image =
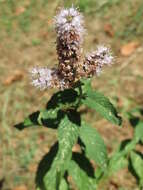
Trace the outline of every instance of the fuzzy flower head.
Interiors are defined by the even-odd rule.
[[[62,77],[66,83],[67,84],[71,84],[75,82],[76,78],[76,72],[78,68],[78,63],[80,62],[82,51],[82,47],[81,47],[83,39],[84,28],[83,27],[83,17],[78,11],[78,10],[73,7],[72,7],[68,9],[62,9],[55,17],[55,27],[57,35],[57,41],[56,39],[58,60],[59,61],[58,68],[61,79]]]
[[[55,26],[58,37],[59,36],[74,29],[79,35],[79,36],[83,36],[82,35],[84,31],[83,24],[84,22],[83,17],[78,11],[78,10],[73,7],[72,7],[68,9],[62,9],[57,16],[56,15],[54,20],[55,22]]]
[[[41,89],[42,90],[43,90],[50,87],[52,84],[52,70],[47,68],[41,68],[35,67],[30,71],[32,78],[32,85],[36,87]]]
[[[85,58],[83,65],[83,72],[85,76],[90,77],[94,75],[99,75],[101,71],[103,66],[107,65],[110,66],[113,62],[114,56],[113,58],[112,53],[108,47],[101,45],[97,47],[97,50],[86,55]]]
[[[84,30],[84,21],[83,17],[79,11],[76,8],[72,7],[68,9],[62,9],[57,15],[54,19],[55,23],[55,27],[57,35],[56,42],[56,47],[58,59],[58,64],[57,68],[48,69],[47,67],[41,68],[36,67],[31,70],[32,81],[32,85],[41,89],[42,90],[55,87],[62,90],[73,87],[76,81],[83,77],[85,78],[91,77],[95,75],[99,75],[103,67],[107,65],[110,66],[113,61],[113,57],[111,52],[109,48],[102,45],[97,47],[96,51],[90,53],[83,57],[82,46]]]
[[[56,87],[62,90],[69,87],[65,82],[64,79],[61,78],[57,69],[53,68],[54,69],[50,69],[46,67],[35,67],[33,68],[29,71],[31,75],[32,79],[32,80],[31,84],[36,87],[40,89],[40,90],[44,90],[50,88]]]
[[[97,59],[100,63],[102,65],[109,65],[113,64],[113,62],[114,58],[110,49],[110,48],[107,47],[103,45],[99,45],[98,47],[97,45],[97,50],[95,51],[95,55],[96,55],[98,59]]]

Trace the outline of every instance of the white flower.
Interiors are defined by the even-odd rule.
[[[72,30],[73,28],[79,35],[83,35],[82,34],[84,31],[83,25],[84,21],[83,20],[83,16],[73,7],[72,7],[68,9],[62,9],[56,17],[55,15],[55,20],[54,18],[57,34],[59,35],[64,34],[64,33]]]
[[[98,63],[101,65],[111,65],[113,62],[114,57],[112,56],[112,52],[109,50],[111,49],[103,45],[99,45],[97,48],[96,52],[95,50],[95,55],[99,58],[96,60],[100,62]]]
[[[92,52],[85,56],[85,60],[83,64],[84,71],[86,76],[90,75],[91,76],[95,75],[93,74],[99,75],[101,73],[102,69],[103,66],[105,65],[109,65],[109,66],[113,63],[113,59],[114,59],[110,50],[108,47],[103,46],[99,45],[101,46],[98,46],[96,51]]]
[[[52,77],[53,70],[51,69],[46,68],[42,68],[34,67],[30,72],[32,76],[32,85],[41,89],[42,90],[47,89],[45,88],[51,87],[52,83],[53,75]]]

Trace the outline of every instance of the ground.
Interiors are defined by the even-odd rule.
[[[44,154],[48,152],[50,147],[54,142],[56,138],[56,132],[52,130],[43,128],[37,129],[30,128],[21,132],[14,128],[13,125],[19,122],[30,113],[44,107],[46,103],[55,90],[40,91],[30,85],[29,69],[36,65],[47,66],[52,66],[57,64],[56,46],[55,41],[56,36],[53,25],[53,16],[58,12],[59,7],[72,5],[72,3],[79,7],[85,17],[85,25],[87,32],[85,37],[84,50],[85,53],[96,48],[96,45],[101,44],[109,45],[114,53],[115,57],[115,64],[111,67],[105,69],[99,77],[94,78],[92,82],[93,88],[97,89],[109,97],[118,109],[123,118],[123,124],[122,128],[112,125],[90,110],[85,117],[97,128],[102,135],[108,148],[109,153],[112,152],[123,139],[131,138],[133,130],[125,116],[126,111],[138,106],[143,106],[143,76],[142,72],[143,68],[143,21],[143,4],[142,0],[103,0],[99,1],[95,0],[68,1],[64,0],[0,0],[0,80],[1,84],[0,91],[0,106],[1,104],[0,116],[0,189],[5,190],[16,190],[24,188],[30,190],[35,188],[34,183],[34,177],[39,162]],[[126,169],[120,172],[101,187],[106,190],[119,189],[130,190],[139,189],[135,179]]]

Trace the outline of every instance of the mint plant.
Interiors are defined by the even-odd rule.
[[[141,108],[136,108],[126,113],[126,116],[129,121],[130,121],[131,125],[134,129],[133,137],[130,139],[126,139],[122,141],[119,145],[117,150],[110,156],[107,168],[103,175],[102,176],[102,180],[110,178],[113,174],[115,174],[119,171],[124,168],[128,168],[129,172],[136,178],[139,189],[142,189],[143,187],[143,155],[141,151],[142,150],[141,148],[143,144],[143,126],[142,113],[143,113]],[[141,146],[140,147],[140,151],[136,149],[137,145]]]
[[[108,158],[106,147],[102,138],[95,128],[91,127],[87,122],[83,120],[81,109],[81,105],[96,110],[103,117],[112,123],[117,125],[121,125],[121,119],[118,115],[116,110],[108,98],[98,91],[92,89],[91,84],[91,77],[99,74],[103,66],[112,64],[113,58],[109,48],[102,46],[98,46],[96,51],[83,56],[82,49],[83,36],[85,31],[83,17],[79,11],[73,7],[68,9],[62,9],[54,19],[57,36],[57,43],[58,67],[50,69],[46,67],[42,68],[36,67],[31,70],[32,78],[32,84],[42,90],[54,87],[61,89],[53,95],[47,104],[46,108],[31,114],[21,123],[15,126],[21,130],[33,126],[43,126],[57,130],[58,138],[57,142],[52,146],[49,152],[39,165],[36,178],[36,184],[37,190],[64,190],[76,188],[80,190],[95,190],[101,178],[107,174],[107,170],[110,166],[110,162]],[[73,152],[72,150],[75,144],[81,149],[77,152]],[[96,165],[96,169],[94,169],[94,164]]]

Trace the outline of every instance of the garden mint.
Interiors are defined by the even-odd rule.
[[[56,43],[57,44],[58,66],[57,68],[52,68],[50,69],[46,67],[43,68],[35,67],[31,70],[32,81],[32,85],[33,85],[43,90],[49,88],[55,87],[64,90],[62,89],[72,88],[76,81],[82,78],[88,78],[99,74],[101,70],[104,65],[111,65],[113,58],[112,54],[109,48],[100,45],[95,52],[89,53],[85,56],[82,53],[82,44],[85,31],[84,26],[84,20],[82,15],[76,8],[72,7],[68,9],[61,9],[58,14],[54,18],[55,28],[57,36]]]

